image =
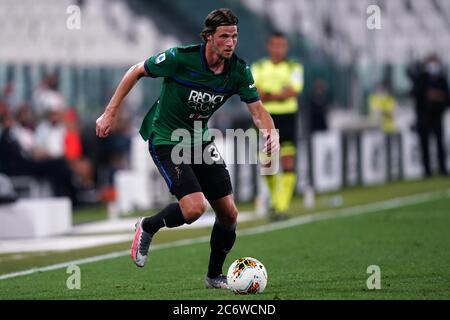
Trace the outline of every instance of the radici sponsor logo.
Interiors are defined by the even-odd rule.
[[[212,94],[205,92],[195,90],[191,90],[188,101],[187,105],[195,111],[198,112],[206,112],[210,113],[214,110],[216,106],[221,104],[224,100],[224,95]]]

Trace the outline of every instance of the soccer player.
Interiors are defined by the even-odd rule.
[[[207,288],[227,288],[226,276],[222,274],[223,263],[236,238],[235,232],[238,212],[233,197],[229,173],[208,132],[207,122],[213,113],[232,95],[238,94],[242,101],[246,102],[256,127],[262,130],[265,140],[264,152],[274,155],[279,151],[279,138],[270,115],[264,108],[257,92],[249,66],[234,53],[236,47],[238,34],[238,19],[230,9],[217,9],[207,15],[201,35],[203,44],[171,48],[131,67],[119,84],[104,112],[97,120],[96,132],[99,137],[107,137],[112,130],[117,111],[123,99],[141,77],[147,76],[164,78],[159,98],[146,115],[140,129],[141,136],[149,142],[149,150],[154,162],[165,180],[171,193],[176,196],[178,202],[169,205],[156,215],[139,219],[131,249],[131,256],[137,267],[143,267],[147,261],[150,244],[157,231],[163,227],[173,228],[196,221],[206,210],[208,200],[216,215],[216,220],[212,230],[210,241],[211,251],[205,282]],[[178,163],[173,160],[172,149],[180,143],[179,139],[173,139],[172,134],[178,129],[183,129],[195,137],[200,132],[201,141],[195,140],[191,141],[191,146],[200,146],[202,151],[206,149],[212,163],[206,159],[200,163]]]
[[[295,161],[296,151],[296,126],[297,128],[296,116],[298,109],[298,104],[297,99],[303,88],[303,66],[299,63],[293,60],[287,58],[288,42],[284,34],[279,32],[274,32],[269,38],[267,42],[267,49],[270,56],[254,63],[251,70],[253,74],[256,86],[266,109],[271,115],[276,127],[279,131],[281,148],[281,161],[282,173],[279,175],[267,175],[266,180],[271,196],[271,204],[270,217],[275,220],[285,218],[285,213],[288,209],[295,189],[296,181]]]

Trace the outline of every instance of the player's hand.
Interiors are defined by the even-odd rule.
[[[114,115],[109,112],[105,111],[96,121],[96,135],[101,138],[103,138],[107,137],[111,133],[113,124],[114,116]]]
[[[264,134],[264,135],[266,139],[263,150],[262,151],[268,155],[276,154],[280,149],[279,139],[279,135],[277,130],[273,129],[274,130],[267,130]]]

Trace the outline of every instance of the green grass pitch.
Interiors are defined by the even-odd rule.
[[[81,290],[68,290],[65,283],[70,275],[63,269],[0,280],[0,299],[221,299],[446,299],[450,299],[450,197],[444,193],[442,197],[428,202],[354,216],[319,221],[253,235],[239,236],[225,263],[226,267],[237,257],[252,256],[263,262],[268,270],[269,278],[265,292],[259,295],[238,296],[227,290],[204,289],[203,279],[208,261],[209,247],[208,242],[151,251],[147,266],[142,269],[136,268],[128,256],[81,265]],[[369,290],[365,284],[369,275],[366,271],[369,265],[379,265],[381,272],[381,290]]]

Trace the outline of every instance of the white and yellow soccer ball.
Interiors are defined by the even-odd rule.
[[[266,288],[268,276],[266,268],[261,262],[254,258],[250,257],[246,257],[235,260],[228,269],[227,278],[228,286],[235,294],[249,294],[262,293]]]

